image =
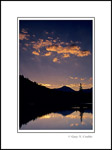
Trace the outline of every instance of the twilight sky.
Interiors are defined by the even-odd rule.
[[[92,88],[92,20],[20,20],[19,23],[19,63],[20,67],[19,72],[22,76],[23,75],[31,80],[50,88],[58,88],[65,85],[70,87],[75,90],[79,90],[79,84],[82,83],[83,89]]]

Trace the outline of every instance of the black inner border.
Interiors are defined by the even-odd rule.
[[[95,17],[17,17],[17,133],[95,133]],[[58,18],[56,19],[61,18],[93,18],[94,26],[94,33],[92,32],[93,33],[92,37],[94,34],[93,40],[94,38],[94,43],[91,44],[94,44],[94,54],[93,52],[94,58],[94,73],[93,73],[94,75],[94,88],[93,86],[94,90],[94,93],[91,94],[94,94],[94,131],[90,132],[35,132],[37,131],[33,132],[19,132],[18,129],[18,106],[19,108],[18,103],[19,99],[18,98],[19,91],[18,86],[19,82],[18,84],[18,74],[19,76],[18,67],[19,61],[18,57],[19,59],[18,54],[18,43],[19,45],[18,40],[18,22],[19,18]],[[92,68],[93,68],[93,61],[92,62]],[[92,69],[92,73],[93,71],[93,69]],[[93,55],[92,58],[93,59]]]

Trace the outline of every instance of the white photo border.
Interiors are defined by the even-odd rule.
[[[1,64],[1,149],[111,149],[111,1],[1,1]],[[95,17],[95,35],[94,39],[95,45],[95,74],[94,78],[95,86],[95,113],[94,111],[95,119],[95,133],[35,133],[18,133],[17,124],[18,119],[17,112],[17,80],[18,76],[17,71],[17,61],[18,57],[17,52],[17,17],[21,17],[25,17],[57,17]]]

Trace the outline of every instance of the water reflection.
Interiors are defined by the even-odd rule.
[[[40,117],[38,117],[34,120],[29,121],[28,123],[21,126],[21,129],[23,130],[27,129],[25,130],[52,130],[56,129],[59,130],[70,129],[74,130],[72,129],[79,130],[92,130],[92,125],[93,117],[92,112],[83,108],[82,110],[81,110],[80,106],[79,108],[73,108],[69,110],[61,111],[54,113],[55,112],[47,114]]]

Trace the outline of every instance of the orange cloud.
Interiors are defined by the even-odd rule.
[[[39,53],[35,51],[33,51],[32,54],[39,56]]]
[[[87,124],[85,122],[81,122],[82,126],[83,125]]]
[[[67,58],[71,56],[68,54],[63,54],[62,58],[63,56],[63,58]]]
[[[80,79],[77,77],[70,77],[70,79]],[[80,78],[81,81],[85,80],[85,78]]]
[[[63,47],[59,45],[60,46],[54,45],[52,45],[46,48],[47,51],[57,52],[59,54],[63,53],[64,54],[70,54],[75,55],[79,57],[82,57],[87,56],[91,54],[90,51],[81,51],[81,48],[78,46],[71,46]]]
[[[64,117],[60,114],[55,113],[54,115],[54,113],[50,113],[50,114],[45,115],[39,118],[39,119],[43,119],[56,118],[62,118]]]
[[[90,51],[80,51],[80,54],[79,52],[77,56],[79,57],[82,57],[87,56],[91,54]]]
[[[61,62],[57,59],[59,58],[55,58],[54,57],[53,62],[59,63]]]
[[[85,78],[80,78],[81,81],[85,80]]]
[[[80,117],[80,116],[75,115],[77,116],[70,114],[72,115],[67,115],[66,118],[77,119],[81,118]]]
[[[45,115],[38,118],[41,119],[48,119],[52,117],[49,115]]]
[[[80,112],[78,111],[74,112],[72,114],[66,115],[66,118],[77,119],[81,118],[80,117]]]
[[[79,126],[79,124],[77,123],[75,123],[75,126]]]
[[[46,53],[42,56],[49,56],[53,53],[49,52],[47,53]]]
[[[70,77],[70,79],[78,79],[78,77]]]
[[[27,38],[31,36],[30,35],[21,33],[19,35],[19,40],[30,40]]]
[[[43,41],[45,40],[41,39],[38,39],[40,40],[38,41],[33,44],[33,48],[37,50],[43,47],[51,46],[52,44],[52,42],[48,40]]]
[[[60,42],[60,45],[66,44],[64,42]]]
[[[47,38],[52,40],[54,38],[51,37],[49,37]]]
[[[71,126],[71,127],[75,125],[73,123],[69,125]]]
[[[74,79],[74,78],[70,76],[70,79]]]
[[[83,115],[83,119],[87,119],[88,118],[92,119],[93,117],[93,115],[92,114],[84,113]]]
[[[21,32],[24,33],[29,33],[24,29],[23,28]]]
[[[57,42],[55,39],[53,41],[49,40],[47,40],[39,39],[37,42],[33,41],[30,43],[33,44],[33,48],[37,50],[41,49],[41,48],[45,47],[45,49],[49,52],[55,52],[59,54],[63,54],[62,58],[67,58],[71,56],[69,55],[74,55],[78,57],[82,57],[87,56],[91,54],[89,50],[82,51],[80,46],[73,45],[69,46],[69,43],[65,43],[60,41],[60,42],[58,41],[58,43],[55,42]],[[46,54],[44,55],[46,56],[50,56],[50,53]],[[22,35],[25,36],[20,38],[26,39],[25,35]],[[52,37],[48,37],[48,39],[52,39]],[[63,44],[67,46],[62,46]],[[55,46],[54,43],[56,43],[56,44]],[[47,31],[46,33],[48,33]],[[56,38],[58,39],[58,37]]]
[[[56,43],[56,40],[53,40],[54,43]]]

